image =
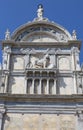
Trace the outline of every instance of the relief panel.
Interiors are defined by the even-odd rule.
[[[70,58],[69,56],[59,56],[58,59],[58,66],[60,70],[70,70],[71,69],[71,65]]]
[[[48,55],[50,54],[45,54],[45,55],[42,53],[38,53],[34,55],[31,55],[30,60],[30,68],[46,68],[50,69],[55,68],[55,60],[54,58],[54,63],[52,59],[55,57],[53,56]]]

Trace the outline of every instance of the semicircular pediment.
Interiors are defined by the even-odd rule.
[[[49,32],[39,31],[37,32],[33,32],[28,35],[26,35],[20,40],[22,41],[35,42],[48,42],[46,41],[51,42],[58,42],[59,40],[55,35]]]
[[[46,42],[45,41],[47,42],[47,40],[50,41],[57,42],[57,41],[61,42],[65,42],[72,39],[71,35],[70,34],[67,30],[60,26],[56,24],[49,22],[45,22],[41,21],[43,22],[34,22],[26,24],[17,29],[12,35],[12,39],[16,41],[33,41],[31,42],[38,41],[42,41]]]

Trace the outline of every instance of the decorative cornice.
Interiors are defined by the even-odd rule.
[[[0,96],[0,100],[2,101],[9,102],[13,101],[11,102],[48,102],[63,103],[83,103],[83,95],[42,95],[44,94],[40,95],[36,95],[22,94],[13,94],[5,93],[1,93]]]
[[[80,50],[81,44],[82,42],[79,40],[75,40],[77,41],[73,40],[75,41],[70,40],[67,42],[29,42],[23,41],[25,42],[20,41],[22,42],[18,41],[16,42],[12,40],[8,40],[10,41],[2,41],[2,45],[4,46],[5,45],[9,45],[18,47],[29,46],[39,46],[37,47],[41,46],[45,47],[46,46],[61,47],[65,46],[63,47],[66,48],[64,47],[69,47],[72,48],[70,47],[75,46],[79,48]]]

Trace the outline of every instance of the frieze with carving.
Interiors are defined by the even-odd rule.
[[[39,54],[34,56],[32,55],[30,59],[30,63],[28,64],[30,64],[30,68],[47,68],[52,69],[50,68],[55,68],[55,65],[50,62],[50,56],[48,54],[44,55]]]

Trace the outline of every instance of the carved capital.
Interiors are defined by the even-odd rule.
[[[10,55],[11,51],[11,47],[9,46],[5,46],[3,52],[3,53],[7,54],[5,53],[9,53]]]
[[[76,47],[72,47],[71,50],[71,52],[75,54],[75,53],[79,54],[80,52],[78,48]]]

